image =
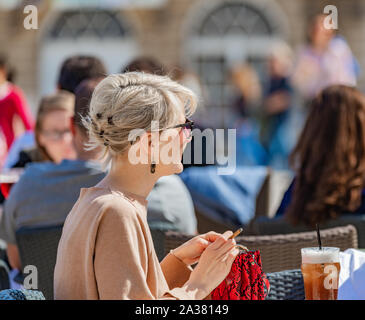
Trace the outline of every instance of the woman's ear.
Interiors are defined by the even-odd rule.
[[[149,154],[149,150],[151,146],[151,134],[148,132],[144,132],[143,134],[139,136],[139,141],[138,141],[141,152],[148,154]]]

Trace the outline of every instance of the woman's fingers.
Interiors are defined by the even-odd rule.
[[[211,231],[207,233],[201,235],[202,238],[210,242],[214,242],[216,240],[221,237],[223,237],[222,234],[216,233],[218,232]]]
[[[229,231],[224,232],[223,235],[224,238],[227,239],[233,234],[233,232],[229,230]]]
[[[234,247],[228,254],[226,261],[227,264],[231,266],[233,262],[239,253],[241,251],[236,247]]]
[[[225,238],[221,237],[217,238],[209,247],[213,250],[216,250],[220,248],[221,246],[225,244],[227,240]]]
[[[229,239],[218,249],[217,250],[216,257],[218,260],[222,260],[226,255],[229,252],[235,247],[235,244],[233,239]]]
[[[218,249],[222,246],[228,241],[233,242],[235,245],[235,240],[227,239],[234,233],[231,231],[226,231],[226,232],[219,236],[217,238],[213,243],[211,246],[211,249],[217,250]]]
[[[210,242],[215,242],[217,239],[222,238],[227,239],[234,233],[231,231],[226,231],[226,232],[222,234],[212,231],[209,232],[201,235],[200,234],[200,238],[202,238]]]

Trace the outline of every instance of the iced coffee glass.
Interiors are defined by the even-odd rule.
[[[302,261],[301,270],[303,275],[306,300],[337,300],[339,276],[340,271],[339,248],[331,247],[322,247],[321,249],[317,247],[305,248],[301,249]]]

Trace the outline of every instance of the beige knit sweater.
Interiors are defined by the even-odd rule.
[[[144,198],[131,194],[98,187],[81,189],[79,198],[66,219],[58,249],[57,259],[54,275],[54,293],[55,299],[193,299],[192,293],[186,290],[183,286],[190,276],[191,269],[170,253],[160,264],[156,255],[150,231],[147,223],[146,210],[147,202]]]

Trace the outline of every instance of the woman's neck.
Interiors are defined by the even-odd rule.
[[[138,164],[134,165],[128,161],[112,161],[111,169],[107,175],[98,185],[110,187],[110,188],[115,190],[128,192],[146,198],[151,191],[159,177],[154,174],[150,174],[150,166],[145,164]]]

